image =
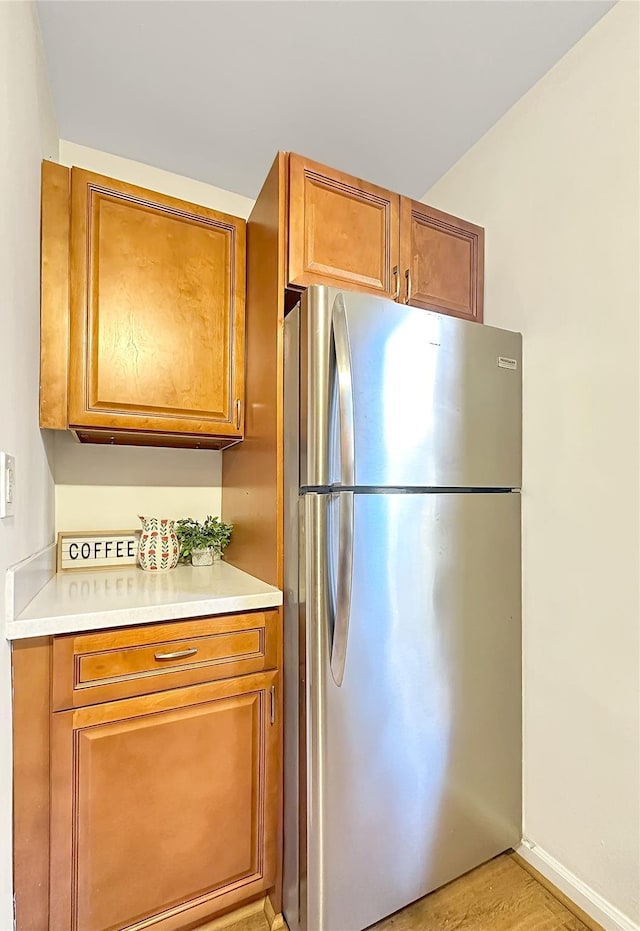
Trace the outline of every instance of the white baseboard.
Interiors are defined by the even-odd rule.
[[[621,912],[600,895],[588,886],[545,851],[530,840],[524,838],[516,852],[587,914],[607,931],[640,931],[640,926]]]

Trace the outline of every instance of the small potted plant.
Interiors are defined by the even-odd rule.
[[[223,522],[217,517],[207,516],[203,523],[191,518],[177,520],[175,531],[180,544],[180,554],[183,561],[191,560],[192,566],[209,566],[222,557],[222,553],[231,540],[232,525]]]

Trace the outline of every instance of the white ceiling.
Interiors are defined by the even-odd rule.
[[[137,0],[81,2],[42,0],[38,6],[61,137],[255,197],[277,150],[292,150],[400,192],[419,197],[614,4],[593,0],[460,0],[408,2],[401,0],[320,0],[316,2]]]

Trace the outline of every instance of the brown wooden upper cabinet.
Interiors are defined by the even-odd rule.
[[[327,284],[384,296],[406,304],[482,322],[483,290],[484,230],[466,221],[291,153],[289,159],[289,212],[288,281],[291,286],[304,287],[313,284]]]
[[[330,284],[390,297],[396,293],[398,284],[398,240],[399,196],[381,188],[291,153],[289,162],[289,284],[305,287],[312,284]]]
[[[403,277],[403,300],[407,304],[452,315],[477,322],[483,322],[484,230],[480,227],[403,196],[400,204],[400,252]]]
[[[45,166],[43,173],[43,365],[41,369],[41,425],[72,429],[81,441],[224,448],[242,438],[244,409],[245,220],[76,168],[71,169],[69,201],[68,269],[61,269],[50,257],[64,261],[65,249],[58,243],[57,253],[47,237],[64,236],[60,165]],[[51,352],[46,338],[59,339],[69,313],[66,423],[51,423],[46,416],[64,378],[53,369],[61,363]],[[60,305],[61,277],[67,272],[69,282],[68,309]],[[52,194],[47,187],[49,171],[59,187]]]

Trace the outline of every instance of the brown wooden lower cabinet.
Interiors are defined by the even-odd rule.
[[[115,931],[119,929],[179,929],[265,891],[275,882],[277,807],[271,803],[277,778],[277,729],[272,711],[277,672],[269,672],[62,712],[54,714],[51,743],[52,832],[51,837],[51,931]]]
[[[281,635],[278,610],[191,620],[19,642],[13,649],[14,705],[14,794],[16,931],[185,931],[268,895],[279,905],[281,804],[281,736],[279,674]],[[102,693],[92,678],[88,689],[74,689],[83,661],[97,663],[108,684]],[[148,652],[164,659],[167,651],[179,657],[160,673],[148,668]],[[144,653],[141,670],[137,651]]]

